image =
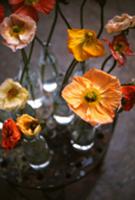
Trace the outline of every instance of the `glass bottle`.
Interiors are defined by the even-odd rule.
[[[57,62],[55,56],[52,52],[51,48],[51,44],[46,45],[45,43],[44,46],[45,47],[42,47],[40,55],[39,64],[38,64],[39,66],[41,78],[42,84],[43,89],[45,92],[52,93],[56,90],[58,85],[57,84],[57,79],[59,72],[58,74]]]
[[[52,156],[52,152],[51,152],[45,139],[42,135],[38,135],[38,136],[30,138],[25,138],[23,141],[24,152],[26,159],[31,167],[35,170],[39,170],[47,167],[50,163]]]
[[[92,148],[94,144],[94,140],[96,133],[96,131],[97,127],[94,127],[77,117],[76,117],[74,121],[73,121],[71,126],[69,127],[71,135],[71,141],[70,141],[74,149],[82,151],[86,151],[91,149]]]
[[[25,71],[22,82],[21,84],[29,91],[30,95],[29,99],[27,103],[33,108],[36,114],[36,117],[42,120],[43,119],[48,119],[51,114],[53,110],[53,101],[52,96],[48,93],[43,91],[43,89],[40,75],[39,70],[36,66],[32,66],[32,64],[30,63],[28,68],[29,69]],[[20,79],[22,72],[22,66],[21,69],[19,73],[18,79],[20,80]]]

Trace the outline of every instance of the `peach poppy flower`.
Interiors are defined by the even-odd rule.
[[[55,5],[56,1],[57,0],[9,0],[9,3],[15,12],[20,14],[27,15],[31,17],[35,20],[37,21],[38,19],[38,12],[44,13],[45,14],[49,14],[53,9]]]
[[[28,99],[29,95],[28,91],[23,87],[19,84],[21,83],[16,82],[11,79],[6,79],[0,86],[0,109],[3,110],[12,111],[12,110],[24,108]]]
[[[135,16],[131,16],[126,13],[125,13],[120,16],[116,16],[110,20],[108,22],[105,27],[108,33],[111,33],[120,32],[132,27],[134,27],[135,23]]]
[[[94,69],[91,69],[86,73],[82,76],[78,76],[74,77],[72,82],[63,89],[62,94],[63,98],[65,99],[72,111],[73,111],[84,120],[94,126],[99,124],[103,124],[110,123],[112,122],[115,115],[115,113],[116,109],[120,106],[122,94],[119,80],[114,76],[107,74],[107,73],[97,69],[93,68]]]
[[[39,123],[38,119],[35,118],[27,114],[23,114],[23,115],[17,118],[17,125],[21,132],[26,136],[34,136],[40,133],[41,131],[41,127]]]
[[[17,49],[21,49],[27,46],[33,39],[35,35],[36,31],[36,24],[34,20],[28,16],[23,16],[15,14],[13,14],[8,17],[4,18],[3,22],[0,25],[0,33],[1,35],[4,39],[4,44],[10,48],[15,52]]]
[[[103,56],[104,54],[104,47],[101,41],[96,38],[96,33],[94,31],[85,29],[69,29],[68,32],[68,46],[69,50],[74,56],[76,60],[80,62],[84,61],[89,58],[92,57],[96,57]]]
[[[5,13],[4,7],[1,3],[0,5],[0,23],[3,21]]]

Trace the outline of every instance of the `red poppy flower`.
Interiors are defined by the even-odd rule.
[[[7,119],[9,120],[5,121],[3,126],[2,133],[2,141],[1,146],[6,149],[11,149],[15,147],[18,142],[21,138],[21,134],[19,130],[16,125],[16,123],[11,119]]]
[[[112,55],[116,61],[118,61],[119,64],[122,65],[126,62],[126,56],[129,56],[134,55],[134,54],[130,47],[126,37],[124,34],[120,34],[116,36],[115,35],[112,42],[109,41],[105,39],[105,40],[108,44],[111,51]]]
[[[128,111],[134,106],[135,102],[135,85],[125,85],[127,86],[122,86],[122,90],[123,96],[122,106],[123,110]]]
[[[4,18],[5,12],[4,8],[2,4],[0,4],[0,24],[2,22]]]
[[[38,17],[38,14],[36,13],[40,12],[45,14],[49,14],[53,9],[55,5],[56,1],[57,0],[9,0],[9,3],[14,11],[19,14],[27,15],[31,17],[35,20],[37,21]]]

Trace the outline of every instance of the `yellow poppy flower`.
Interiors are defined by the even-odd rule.
[[[28,92],[25,88],[20,85],[20,83],[16,82],[11,79],[6,79],[0,86],[0,109],[3,110],[12,111],[12,110],[24,108],[29,97],[29,93]]]
[[[104,47],[101,41],[96,38],[96,33],[94,31],[85,29],[69,29],[68,32],[68,46],[69,50],[74,56],[76,60],[80,62],[84,61],[89,58],[92,57],[96,57],[103,56],[104,54]]]
[[[94,126],[99,124],[103,124],[110,123],[112,122],[115,115],[115,113],[116,109],[120,106],[122,94],[121,93],[121,89],[119,80],[114,76],[107,74],[107,73],[97,69],[93,68],[86,73],[82,76],[76,76],[70,84],[66,86],[62,92],[62,96],[67,102],[72,111],[73,111],[78,115],[84,120]]]
[[[35,118],[27,114],[23,114],[23,115],[17,118],[17,125],[20,130],[24,135],[29,136],[34,136],[40,133],[41,131],[41,127],[39,123],[38,119]]]

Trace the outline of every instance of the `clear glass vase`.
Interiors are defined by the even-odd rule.
[[[94,144],[94,140],[97,128],[98,127],[94,127],[77,117],[76,117],[71,126],[69,127],[71,135],[71,141],[70,141],[74,149],[82,151],[86,151],[91,149],[92,148]]]
[[[48,45],[44,44],[44,47],[42,47],[40,55],[39,63],[38,63],[40,71],[41,78],[43,89],[45,92],[52,93],[56,90],[58,85],[57,84],[57,78],[59,73],[58,72],[57,61],[55,56],[52,51],[51,46],[51,44]]]
[[[28,162],[31,168],[35,169],[33,170],[38,170],[46,168],[50,163],[52,155],[52,153],[49,148],[47,143],[44,137],[40,135],[37,136],[32,138],[25,138],[23,141],[24,152],[26,159]]]
[[[21,84],[29,91],[30,95],[29,99],[27,103],[32,107],[36,114],[36,118],[37,117],[42,120],[43,119],[47,119],[52,114],[53,110],[53,100],[52,96],[48,93],[43,91],[43,89],[40,75],[39,70],[37,67],[32,66],[31,62],[28,67],[28,70],[25,71]],[[21,66],[20,69],[18,77],[18,80],[20,80],[20,78],[23,72],[23,66]]]

